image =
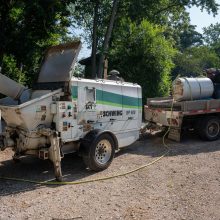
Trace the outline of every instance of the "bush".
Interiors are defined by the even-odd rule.
[[[112,47],[113,48],[110,52],[110,67],[119,70],[123,78],[128,81],[140,84],[142,86],[144,102],[147,97],[163,96],[168,95],[171,82],[171,76],[170,72],[174,65],[172,59],[176,52],[172,45],[171,41],[166,40],[163,34],[163,28],[153,25],[146,20],[143,20],[140,25],[136,25],[136,24],[129,21],[124,21],[118,34],[117,40],[114,41]]]
[[[210,47],[204,46],[200,46],[202,47],[194,47],[186,49],[183,53],[178,53],[175,58],[174,62],[176,66],[172,73],[172,78],[174,79],[178,76],[180,76],[195,77],[204,75],[204,70],[206,69],[215,67],[216,68],[220,68],[220,59],[213,49],[208,48]]]
[[[10,78],[16,81],[17,82],[24,84],[26,80],[25,76],[25,72],[22,70],[22,66],[20,69],[17,67],[17,63],[15,58],[11,55],[4,55],[2,65],[2,73],[6,75]]]

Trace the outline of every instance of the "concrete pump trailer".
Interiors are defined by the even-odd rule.
[[[11,147],[14,151],[14,159],[18,159],[24,155],[35,155],[44,160],[48,159],[53,161],[56,179],[62,181],[61,160],[65,154],[80,151],[83,157],[85,164],[92,170],[99,171],[107,168],[113,160],[115,152],[121,148],[134,143],[139,137],[139,132],[142,121],[142,96],[141,87],[137,84],[118,81],[98,79],[94,80],[84,79],[72,77],[75,62],[81,46],[80,42],[73,43],[56,46],[49,48],[44,59],[38,78],[32,89],[27,89],[0,73],[0,93],[5,94],[7,97],[0,100],[0,104],[1,116],[6,124],[4,130],[1,134],[0,145],[1,150]]]

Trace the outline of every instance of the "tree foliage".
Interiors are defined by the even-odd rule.
[[[110,53],[111,67],[119,70],[121,74],[126,80],[139,83],[142,87],[143,91],[143,98],[150,97],[166,95],[169,93],[170,82],[170,73],[173,66],[172,58],[175,53],[172,43],[164,38],[163,33],[164,30],[160,27],[152,24],[146,20],[144,20],[138,25],[135,23],[128,20],[124,20],[122,25],[124,30],[121,30],[120,37],[114,44]]]
[[[99,48],[102,46],[104,39],[105,32],[109,22],[109,19],[111,15],[112,1],[108,0],[101,0],[103,1],[95,0],[76,0],[74,4],[74,8],[73,6],[71,11],[72,19],[72,24],[71,24],[73,28],[82,28],[84,31],[83,37],[85,38],[87,42],[90,47],[92,46],[93,28],[94,23],[92,22],[94,18],[94,10],[97,4],[98,11],[97,14],[98,14],[98,18],[97,29],[97,33],[98,37],[97,42]]]
[[[14,78],[18,79],[22,78],[21,82],[25,82],[30,85],[39,66],[43,51],[50,45],[57,44],[62,37],[67,33],[67,28],[70,24],[68,18],[69,14],[67,6],[71,2],[68,0],[61,1],[45,0],[34,0],[30,1],[20,0],[2,0],[0,6],[0,63],[3,73],[10,75],[13,71],[19,75]],[[21,74],[25,75],[25,79],[19,76]]]
[[[118,12],[116,18],[112,35],[109,42],[109,61],[114,67],[119,69],[125,79],[134,82],[138,82],[143,86],[144,96],[154,96],[167,94],[170,81],[170,73],[173,66],[172,59],[175,53],[173,47],[181,51],[176,56],[174,61],[177,66],[173,72],[174,76],[179,73],[188,75],[191,72],[197,76],[205,67],[218,67],[218,58],[215,53],[220,57],[219,34],[219,24],[210,27],[204,30],[205,42],[207,46],[201,47],[202,41],[202,36],[195,31],[195,27],[190,24],[189,14],[186,10],[186,7],[196,6],[211,13],[216,14],[218,9],[217,0],[140,0],[123,0],[119,1]],[[22,83],[30,84],[38,71],[42,55],[45,49],[49,46],[71,40],[72,38],[69,33],[69,27],[85,29],[85,36],[90,47],[96,36],[94,47],[97,47],[99,52],[103,52],[102,47],[111,15],[113,0],[34,0],[30,1],[22,0],[2,0],[0,6],[0,66],[2,66],[3,73]],[[97,21],[94,23],[94,17],[95,7],[97,7]],[[96,30],[96,35],[94,35],[94,27]],[[192,70],[194,67],[199,69]],[[199,57],[199,53],[203,54]]]
[[[159,24],[168,28],[167,35],[171,35],[177,37],[180,31],[187,28],[189,25],[189,13],[186,12],[186,7],[196,6],[201,8],[202,10],[206,10],[210,13],[217,14],[218,6],[215,0],[160,0],[156,1],[152,0],[138,0],[140,1],[132,0],[124,0],[119,2],[119,7],[114,31],[115,33],[114,37],[117,33],[117,29],[120,28],[120,23],[124,18],[128,18],[134,22],[140,24],[144,18],[155,24]],[[75,5],[75,10],[72,10],[72,14],[74,18],[73,25],[77,24],[79,26],[84,28],[85,32],[85,36],[87,40],[89,45],[91,46],[92,38],[93,22],[91,22],[94,17],[94,8],[98,1],[98,12],[99,16],[98,23],[98,45],[101,46],[103,42],[106,29],[108,25],[110,16],[111,14],[112,0],[105,0],[101,1],[97,0],[76,0]]]
[[[182,76],[193,77],[200,76],[204,75],[204,70],[213,67],[220,68],[220,59],[217,55],[213,49],[211,49],[207,46],[202,46],[200,47],[194,47],[186,49],[183,53],[181,52],[177,53],[174,60],[175,66],[175,68],[172,73],[172,78],[174,79],[178,76]]]
[[[203,43],[203,38],[202,34],[196,31],[194,25],[189,25],[188,27],[179,33],[180,43],[179,48],[182,52],[183,51],[187,48],[194,46],[201,46]]]
[[[215,51],[218,55],[220,58],[220,23],[215,23],[217,24],[211,24],[209,27],[205,28],[204,29],[204,33],[203,33],[206,44],[208,45],[215,50]]]
[[[26,84],[25,83],[26,78],[25,76],[26,72],[21,68],[23,67],[19,68],[17,67],[17,63],[15,58],[11,55],[4,55],[3,58],[4,68],[4,72],[8,74],[6,75],[11,78],[20,83]]]
[[[194,30],[196,26],[190,25],[189,13],[187,12],[185,7],[197,6],[210,12],[216,14],[217,10],[217,5],[215,1],[203,0],[161,0],[157,1],[149,0],[150,1],[142,0],[139,1],[129,0],[120,1],[114,29],[110,43],[112,48],[119,46],[117,44],[120,40],[121,36],[126,29],[122,24],[125,19],[129,19],[136,24],[139,25],[142,21],[147,19],[150,23],[159,25],[164,27],[163,35],[169,42],[173,41],[173,46],[175,42],[176,48],[182,51],[189,47],[202,45],[202,35]],[[75,11],[75,18],[79,25],[84,27],[87,38],[86,38],[90,45],[95,41],[98,46],[98,51],[102,53],[102,44],[104,40],[105,31],[109,21],[112,1],[104,0],[106,1],[91,1],[87,0],[83,2],[79,0],[77,2],[77,9],[81,9]],[[94,15],[94,7],[98,5],[98,16],[97,34],[94,39],[94,22],[90,22],[96,18]],[[93,59],[93,70],[95,61]],[[129,58],[124,56],[124,60]],[[112,56],[110,56],[110,61],[111,63]]]
[[[220,23],[215,23],[217,24],[211,24],[209,27],[205,28],[204,29],[204,34],[203,32],[205,41],[208,45],[214,45],[219,43],[220,41]]]

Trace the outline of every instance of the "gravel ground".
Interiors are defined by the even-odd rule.
[[[27,183],[0,180],[0,219],[80,219],[86,220],[101,219],[134,219],[138,220],[155,219],[197,219],[202,220],[213,219],[220,220],[220,141],[210,142],[202,142],[195,136],[189,135],[180,143],[168,142],[171,149],[170,153],[164,158],[157,163],[147,168],[126,176],[104,181],[79,185],[45,186]],[[62,162],[63,172],[65,181],[71,181],[84,180],[102,177],[124,172],[154,160],[161,155],[164,151],[161,138],[156,136],[148,134],[132,145],[120,151],[109,168],[102,172],[96,173],[86,170],[80,157],[76,155],[69,155],[64,158]],[[35,180],[44,180],[53,179],[53,168],[50,162],[28,157],[22,159],[21,163],[14,163],[11,159],[12,153],[9,149],[0,153],[0,175],[30,179]]]

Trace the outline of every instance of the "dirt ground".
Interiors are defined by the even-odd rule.
[[[0,219],[78,219],[88,220],[99,219],[123,219],[127,220],[166,219],[191,219],[195,220],[220,219],[220,141],[210,142],[204,142],[194,135],[187,135],[180,144],[168,141],[171,150],[169,154],[157,163],[149,167],[132,174],[126,176],[104,181],[79,185],[45,186],[35,184],[19,182],[0,180]],[[161,155],[164,151],[161,138],[154,135],[147,135],[134,144],[122,150],[117,154],[110,167],[106,170],[99,173],[95,173],[85,169],[81,158],[76,155],[69,155],[64,158],[62,162],[63,173],[66,181],[73,181],[91,179],[102,177],[124,172],[135,168],[141,165],[151,162]],[[36,180],[46,180],[53,179],[53,168],[50,162],[28,157],[22,159],[21,163],[14,163],[11,159],[12,152],[8,150],[0,153],[0,175]]]

